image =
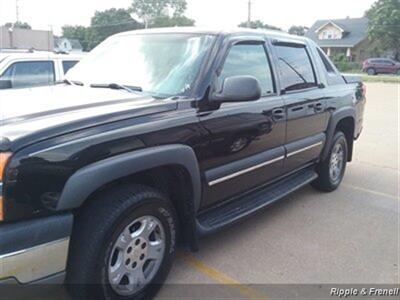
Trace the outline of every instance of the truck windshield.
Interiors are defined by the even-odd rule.
[[[191,89],[207,52],[215,37],[211,35],[165,33],[167,34],[127,34],[109,38],[97,47],[79,63],[69,71],[66,77],[69,82],[80,82],[88,86],[92,84],[100,84],[107,85],[111,83],[127,86],[139,87],[143,91],[155,96],[166,97],[180,95]]]

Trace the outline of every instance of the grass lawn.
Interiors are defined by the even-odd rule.
[[[400,76],[398,75],[377,75],[373,76],[365,75],[366,74],[362,75],[362,78],[364,82],[375,82],[392,83],[400,83]]]
[[[393,83],[400,83],[400,75],[376,75],[372,76],[365,74],[367,73],[362,73],[358,70],[349,70],[351,71],[342,72],[345,74],[356,74],[361,76],[363,81],[366,82],[374,82]]]

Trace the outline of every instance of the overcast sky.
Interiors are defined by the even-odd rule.
[[[311,26],[316,19],[329,19],[351,17],[361,17],[375,0],[253,0],[252,20],[259,19],[264,22],[287,30],[292,25],[298,25]],[[91,18],[96,10],[104,10],[112,7],[121,8],[128,8],[133,0],[19,0],[20,21],[28,22],[34,29],[46,29],[53,28],[56,34],[60,33],[61,26],[65,24],[76,25],[89,25]],[[187,16],[196,20],[196,26],[202,26],[233,27],[247,20],[247,0],[187,0],[188,4]],[[0,24],[16,21],[16,9],[15,0],[0,0]]]

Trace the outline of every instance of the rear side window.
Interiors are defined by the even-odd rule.
[[[65,75],[68,71],[70,69],[75,66],[78,62],[77,60],[70,60],[66,61],[62,61],[63,71]]]
[[[48,85],[54,83],[55,79],[54,64],[52,61],[26,61],[24,62],[20,62],[14,63],[5,71],[1,77],[2,80],[10,80],[13,88],[29,87],[31,86]]]
[[[248,75],[256,77],[260,83],[262,90],[262,94],[266,95],[274,93],[274,83],[268,58],[264,46],[261,44],[239,44],[233,46],[230,50],[224,64],[223,68],[219,77],[221,84],[226,77]]]
[[[276,51],[278,58],[278,73],[279,71],[283,91],[293,91],[310,88],[311,87],[317,86],[316,81],[314,70],[308,53],[305,47],[299,47],[275,45]]]
[[[387,65],[393,65],[393,62],[389,60],[382,60],[381,63]]]
[[[325,68],[328,73],[335,73],[336,75],[336,72],[334,68],[331,63],[322,51],[321,49],[317,48],[318,53]]]

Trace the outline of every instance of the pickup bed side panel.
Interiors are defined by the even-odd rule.
[[[336,128],[339,122],[345,118],[349,118],[349,117],[355,120],[356,111],[354,107],[348,106],[346,107],[342,107],[336,108],[330,117],[328,126],[326,134],[326,142],[325,147],[322,153],[322,160],[324,160],[328,157],[330,148],[335,134]]]

